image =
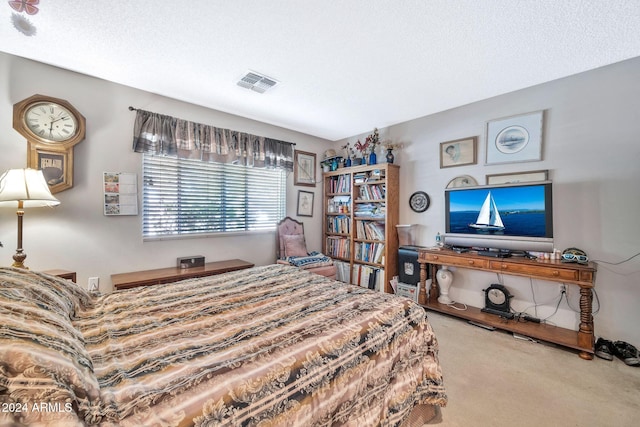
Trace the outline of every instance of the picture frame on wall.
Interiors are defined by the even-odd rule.
[[[486,127],[486,159],[485,164],[495,164],[538,161],[542,160],[542,139],[544,111],[535,112],[488,121]]]
[[[444,168],[476,164],[477,162],[477,137],[471,137],[450,141],[440,143],[440,168]]]
[[[486,175],[486,184],[488,185],[507,184],[524,182],[547,181],[549,177],[548,170],[539,170],[535,171],[530,171],[515,173],[507,173]]]
[[[464,187],[477,186],[478,184],[476,179],[469,175],[462,175],[451,179],[445,188],[459,188]]]
[[[294,185],[307,186],[316,187],[316,153],[295,150],[294,161]]]
[[[306,191],[300,190],[298,191],[297,212],[297,216],[303,216],[312,217],[313,215],[314,193]]]

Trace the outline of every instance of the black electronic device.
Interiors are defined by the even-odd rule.
[[[177,267],[183,269],[191,268],[196,267],[200,267],[204,266],[205,262],[205,257],[201,255],[192,256],[182,257],[177,258]]]
[[[510,300],[513,296],[509,292],[503,285],[497,284],[492,284],[486,289],[484,289],[485,295],[485,306],[481,311],[509,318],[513,318],[513,314],[510,311]]]
[[[538,318],[528,315],[524,315],[523,318],[524,320],[535,323],[541,323],[541,320]]]
[[[478,250],[480,251],[477,251],[478,255],[491,257],[500,258],[506,258],[511,256],[512,255],[508,252],[500,251],[482,250]]]
[[[418,252],[421,247],[420,246],[406,245],[404,246],[400,246],[398,250],[398,262],[399,282],[411,285],[417,285],[420,280],[420,265],[418,261]],[[427,280],[430,274],[430,269],[427,269]]]
[[[500,249],[524,251],[552,252],[554,247],[553,242],[553,206],[552,185],[551,181],[542,181],[484,186],[451,188],[445,190],[445,225],[444,244],[450,246],[489,248],[495,250]]]

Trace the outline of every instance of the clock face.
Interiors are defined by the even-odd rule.
[[[74,115],[68,109],[61,105],[49,102],[37,102],[30,106],[26,109],[24,118],[26,126],[33,134],[42,139],[57,142],[65,141],[73,137],[76,133],[78,129],[78,123]]]
[[[504,292],[498,289],[493,288],[488,291],[487,294],[488,299],[494,304],[499,305],[501,305],[505,303],[506,299]]]
[[[429,206],[430,202],[429,196],[425,192],[419,191],[413,194],[412,194],[409,201],[411,209],[417,212],[423,212],[427,210]]]

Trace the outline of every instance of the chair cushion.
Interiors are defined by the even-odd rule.
[[[309,256],[293,257],[287,257],[286,259],[290,264],[303,269],[307,269],[325,266],[329,266],[333,265],[333,260],[325,255],[316,251],[314,251],[307,255]]]
[[[282,236],[284,243],[284,257],[304,257],[308,255],[305,242],[304,235],[286,235]]]

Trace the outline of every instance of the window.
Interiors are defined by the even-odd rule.
[[[286,190],[286,172],[278,169],[253,168],[230,164],[212,163],[195,160],[182,159],[143,154],[143,237],[151,239],[172,236],[191,236],[218,233],[262,231],[273,229],[278,221],[285,216]]]

